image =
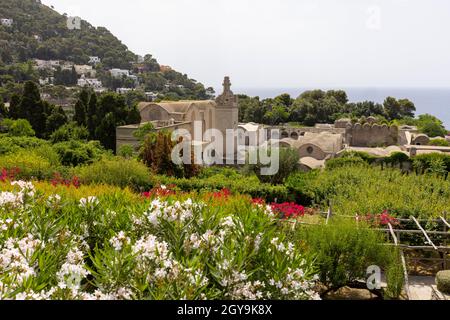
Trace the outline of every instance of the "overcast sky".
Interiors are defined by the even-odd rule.
[[[450,87],[450,1],[444,0],[213,0],[42,0],[45,4],[52,5],[60,12],[79,16],[96,26],[105,26],[137,54],[152,53],[161,64],[168,65],[207,85],[219,87],[224,75],[231,75],[233,84],[238,87],[257,87],[264,88],[380,86],[385,87]]]

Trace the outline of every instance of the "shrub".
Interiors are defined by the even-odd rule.
[[[332,170],[338,168],[349,166],[354,166],[358,165],[363,166],[367,165],[367,162],[363,159],[359,157],[343,157],[341,158],[337,158],[331,159],[326,162],[326,169]]]
[[[236,194],[244,194],[249,195],[254,198],[262,198],[269,202],[281,202],[290,200],[286,187],[280,185],[274,186],[270,184],[261,183],[256,176],[248,177],[241,176],[228,178],[220,174],[205,178],[193,178],[189,179],[183,178],[180,179],[166,176],[152,176],[152,185],[173,185],[180,190],[188,192],[193,191],[219,191],[225,189],[227,189]]]
[[[261,182],[275,184],[282,184],[287,177],[294,171],[298,168],[299,156],[298,151],[292,148],[271,148],[273,149],[263,150],[267,156],[271,158],[271,152],[278,153],[279,157],[279,165],[278,170],[276,173],[265,175],[262,169],[271,166],[273,167],[273,164],[261,164],[258,154],[258,164],[250,164],[248,165],[251,171],[255,173]]]
[[[147,190],[151,187],[150,178],[150,173],[146,166],[139,162],[133,159],[126,159],[119,157],[115,157],[110,159],[104,158],[90,165],[77,168],[74,170],[74,174],[78,176],[81,183],[85,184],[96,183],[102,183],[122,187],[129,187],[139,191]]]
[[[98,141],[83,142],[81,141],[73,140],[71,141],[61,142],[54,145],[53,147],[58,154],[60,159],[61,163],[66,166],[74,166],[91,163],[94,161],[99,159],[105,152],[103,148]]]
[[[33,152],[27,151],[20,151],[12,154],[0,156],[0,168],[11,169],[18,168],[19,172],[15,178],[22,179],[29,179],[33,178],[38,179],[47,179],[51,177],[55,168],[48,160],[41,156]]]
[[[437,273],[436,278],[437,289],[443,293],[448,294],[450,294],[450,270],[444,270],[446,271],[441,271]]]
[[[151,200],[137,198],[125,191],[103,186],[76,188],[39,183],[34,185],[13,186],[4,184],[12,194],[5,195],[6,205],[1,205],[2,217],[11,217],[12,223],[4,219],[0,236],[0,258],[2,262],[0,276],[1,288],[0,299],[53,299],[57,300],[88,299],[138,299],[142,300],[179,299],[199,300],[204,299],[293,299],[297,300],[318,298],[315,289],[317,272],[312,255],[304,251],[303,247],[288,241],[286,234],[264,208],[252,206],[249,197],[229,196],[225,202],[185,196]],[[14,201],[19,195],[24,201]],[[17,259],[8,259],[13,254]],[[23,252],[16,248],[25,248]]]
[[[145,136],[140,152],[139,157],[143,162],[146,165],[156,174],[164,174],[170,176],[183,177],[183,167],[174,163],[172,160],[172,151],[176,144],[171,138],[171,133],[166,131],[159,131],[156,133],[152,133]]]
[[[385,158],[384,162],[389,164],[392,165],[396,165],[401,164],[407,162],[411,161],[410,160],[409,156],[402,152],[393,152],[389,157]]]
[[[404,277],[404,272],[402,264],[398,252],[394,249],[393,258],[390,264],[386,270],[386,277],[387,287],[384,293],[384,297],[388,299],[398,299],[402,292],[404,285],[405,278]]]
[[[133,136],[139,140],[139,141],[143,141],[146,136],[150,133],[154,131],[154,125],[150,122],[138,126],[140,127],[133,133]]]
[[[361,224],[357,225],[354,221],[345,220],[335,217],[326,225],[304,226],[300,232],[296,232],[295,237],[304,242],[307,248],[310,252],[315,254],[321,282],[333,290],[353,283],[366,277],[367,268],[372,265],[376,265],[381,268],[389,266],[392,261],[391,247],[381,245],[385,240],[382,234]]]
[[[66,141],[77,140],[84,140],[88,139],[89,135],[88,130],[84,127],[80,126],[75,122],[71,122],[62,126],[50,135],[50,139],[53,143],[57,143]]]
[[[432,139],[429,141],[429,145],[434,146],[439,146],[450,147],[450,142],[444,139]]]
[[[35,137],[13,137],[4,135],[0,135],[0,155],[4,154],[13,153],[18,151],[22,149],[31,149],[43,146],[50,146],[50,144],[45,140],[40,139]]]
[[[14,120],[10,119],[4,119],[1,124],[3,126],[6,128],[6,132],[11,136],[20,137],[31,137],[35,136],[35,132],[32,127],[30,123],[27,120],[23,119]]]
[[[118,153],[118,155],[124,158],[130,158],[133,156],[134,150],[133,146],[131,145],[123,145],[119,148]]]
[[[342,168],[337,168],[333,170],[315,171],[304,174],[296,173],[289,177],[286,184],[290,194],[301,204],[307,206],[311,204],[327,208],[330,200],[333,205],[333,209],[336,214],[351,215],[365,215],[371,213],[378,213],[388,210],[393,217],[407,217],[412,216],[425,218],[442,215],[443,211],[448,211],[450,200],[450,179],[429,175],[404,174],[400,171],[392,168],[385,169],[360,166],[349,166]]]
[[[370,153],[358,151],[346,151],[342,153],[341,153],[339,157],[340,158],[359,158],[363,160],[367,163],[370,164],[374,163],[379,158],[369,154]]]
[[[431,153],[429,154],[425,154],[419,155],[413,158],[413,167],[417,173],[435,173],[442,174],[446,172],[450,172],[450,155],[443,154],[437,153]]]

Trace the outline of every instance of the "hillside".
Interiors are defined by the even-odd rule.
[[[135,60],[136,56],[118,39],[105,28],[101,27],[96,28],[82,19],[80,31],[76,29],[70,30],[67,26],[67,17],[34,0],[1,0],[0,5],[0,17],[14,20],[12,27],[0,27],[1,57],[4,62],[22,62],[32,58],[47,60],[55,59],[72,61],[78,64],[83,64],[89,62],[89,56],[100,56],[105,67],[118,68],[130,68],[130,62]]]
[[[0,5],[0,19],[13,19],[12,26],[0,24],[0,84],[4,89],[8,82],[22,82],[28,80],[36,81],[46,76],[33,72],[27,63],[34,59],[68,61],[77,65],[89,64],[90,56],[100,57],[101,62],[95,66],[98,75],[108,89],[114,90],[118,87],[126,87],[131,88],[135,86],[129,81],[114,81],[109,76],[109,70],[115,68],[131,70],[138,76],[138,87],[145,91],[157,91],[163,98],[182,99],[207,99],[204,86],[186,75],[168,68],[162,70],[156,59],[147,54],[144,61],[138,61],[138,56],[132,52],[116,37],[104,27],[95,27],[85,20],[81,20],[80,29],[68,28],[67,22],[68,18],[65,14],[61,14],[37,0],[1,0]]]

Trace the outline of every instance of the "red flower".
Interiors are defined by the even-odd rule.
[[[2,182],[15,180],[15,177],[19,174],[20,170],[19,168],[13,168],[9,169],[3,168],[1,171],[0,177],[0,181],[2,181]]]
[[[305,208],[303,206],[295,204],[296,203],[291,203],[285,202],[287,203],[277,204],[272,204],[271,206],[273,211],[281,216],[281,218],[289,219],[290,218],[296,218],[302,216],[304,216],[305,212]]]
[[[56,174],[55,172],[52,181],[51,179],[51,184],[55,187],[59,185],[62,185],[68,187],[74,186],[75,188],[79,188],[80,184],[79,179],[77,176],[74,176],[70,179],[63,179],[63,178],[60,173],[56,172]]]
[[[381,214],[373,214],[369,213],[364,216],[365,220],[375,226],[386,225],[390,224],[393,225],[398,225],[399,221],[394,217],[390,215],[388,210],[384,210]]]
[[[252,199],[252,203],[256,205],[265,205],[265,200],[261,198],[254,198],[256,199]]]
[[[156,187],[147,192],[143,192],[142,195],[145,198],[149,199],[155,197],[165,197],[176,194],[177,193],[173,190],[170,189],[174,187],[174,185],[171,185],[170,188],[161,186],[162,187]]]
[[[216,199],[227,199],[230,195],[231,197],[231,191],[229,189],[223,188],[221,191],[212,193],[212,197]]]

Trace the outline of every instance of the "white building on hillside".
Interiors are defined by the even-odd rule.
[[[102,83],[100,80],[93,78],[87,78],[83,77],[79,79],[78,80],[77,85],[81,87],[88,87],[96,89],[101,89],[102,87]]]
[[[158,97],[158,94],[153,92],[145,92],[145,94],[147,101],[151,102],[155,101]]]
[[[125,94],[134,90],[131,88],[118,88],[117,87],[116,92],[120,94]]]
[[[96,72],[91,65],[75,65],[75,70],[78,75],[83,76],[87,76],[91,78],[93,78],[96,76]]]
[[[61,64],[59,60],[45,60],[35,59],[34,61],[37,69],[40,70],[46,70],[44,69],[51,70],[56,70],[56,68],[61,66]]]
[[[130,71],[128,70],[113,68],[115,69],[111,69],[110,72],[112,76],[112,77],[117,78],[122,78],[124,76],[129,77],[130,75]]]

